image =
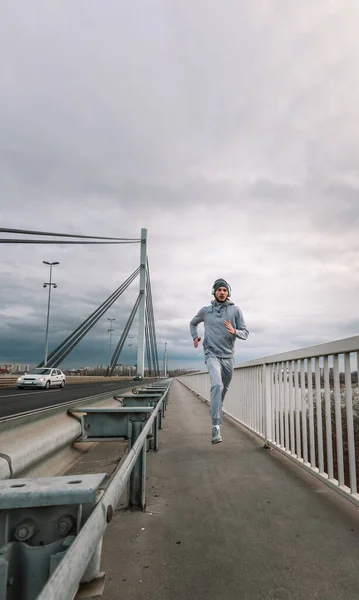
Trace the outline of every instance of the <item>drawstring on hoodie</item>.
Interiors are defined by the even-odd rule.
[[[214,311],[217,312],[219,316],[221,311],[222,309],[223,311],[222,307],[225,306],[226,316],[225,320],[229,320],[228,306],[230,305],[234,305],[235,304],[227,299],[225,302],[221,303],[215,300],[212,301],[211,304],[212,305],[211,310],[212,314]]]

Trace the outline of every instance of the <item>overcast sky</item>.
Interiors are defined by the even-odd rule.
[[[0,0],[0,226],[99,235],[139,237],[141,228],[146,226],[160,358],[167,340],[171,366],[203,366],[203,350],[193,348],[187,324],[201,306],[210,303],[212,281],[224,276],[232,286],[234,302],[241,307],[251,336],[246,342],[237,341],[236,362],[358,334],[359,252],[359,5],[357,0],[131,0],[18,0]],[[88,316],[139,264],[139,246],[0,246],[0,362],[39,362],[43,356],[47,294],[41,285],[48,279],[43,260],[57,261],[50,330],[50,350]],[[136,297],[137,281],[66,361],[67,366],[107,363],[109,339],[106,317],[115,317],[115,343]],[[127,346],[122,362],[129,359]]]

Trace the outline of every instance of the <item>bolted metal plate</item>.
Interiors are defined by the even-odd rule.
[[[33,507],[91,503],[95,502],[98,489],[108,476],[105,472],[98,474],[93,474],[39,478],[32,478],[0,480],[0,510]]]
[[[124,399],[124,406],[127,407],[146,406],[150,406],[154,407],[158,404],[156,399],[146,398],[141,398],[139,399],[135,397],[131,398],[128,398]]]
[[[153,411],[153,407],[147,405],[151,403],[147,401],[145,405],[114,408],[82,408],[81,420],[83,428],[82,437],[76,441],[90,441],[94,439],[102,438],[104,441],[110,438],[127,439],[132,438],[132,422],[136,421],[141,422],[146,421]],[[136,399],[136,396],[131,397]]]

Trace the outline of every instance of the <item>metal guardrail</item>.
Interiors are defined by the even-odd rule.
[[[359,360],[359,335],[349,338],[244,362],[236,366],[231,384],[224,403],[224,412],[240,424],[265,441],[265,445],[276,449],[354,503],[359,506],[357,461],[359,457],[359,395],[358,382]],[[207,371],[178,377],[184,385],[206,400],[210,402],[210,381]]]
[[[63,413],[66,408],[70,406],[79,405],[86,401],[86,403],[93,402],[99,402],[109,398],[117,390],[113,390],[78,399],[30,410],[21,413],[17,413],[0,417],[0,436],[4,426],[2,424],[6,424],[6,429],[13,426],[18,426],[19,423],[24,424],[27,422],[34,422],[38,419],[47,416]],[[123,390],[130,389],[130,387]]]
[[[99,474],[95,476],[81,475],[40,479],[15,479],[0,481],[0,600],[71,600],[77,592],[80,582],[89,582],[96,586],[103,581],[103,574],[99,572],[103,534],[128,483],[130,487],[129,500],[135,506],[145,508],[146,459],[147,439],[159,422],[159,415],[165,412],[171,381],[156,386],[162,394],[154,403],[154,387],[148,394],[148,406],[142,406],[142,396],[146,395],[146,390],[137,395],[140,406],[120,406],[116,408],[81,407],[73,412],[73,421],[82,431],[76,440],[87,441],[98,439],[98,433],[102,432],[104,440],[114,439],[114,435],[129,440],[129,453],[120,463],[106,488],[104,481],[107,474]],[[121,398],[126,398],[127,394],[123,393]],[[44,578],[48,581],[43,585]]]
[[[56,457],[56,453],[67,447],[75,441],[81,433],[81,425],[67,416],[67,409],[74,407],[80,407],[85,404],[89,405],[103,403],[110,399],[113,393],[130,391],[130,386],[123,389],[94,395],[88,397],[9,416],[0,418],[0,479],[7,479],[12,477],[27,476],[37,469],[47,456]]]

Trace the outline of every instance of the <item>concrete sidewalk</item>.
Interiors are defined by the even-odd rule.
[[[211,425],[208,405],[174,380],[170,393],[170,398],[158,453],[147,453],[147,512],[117,510],[105,534],[102,567],[106,572],[105,600],[234,600],[356,600],[359,596],[359,530],[358,509],[275,451],[265,450],[262,443],[225,417],[222,427],[223,444],[211,445]]]

